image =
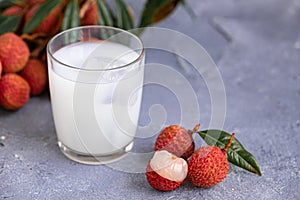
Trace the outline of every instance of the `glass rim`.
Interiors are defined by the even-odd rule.
[[[118,28],[110,26],[96,25],[89,25],[87,26],[79,26],[68,29],[57,34],[51,38],[47,44],[46,51],[48,57],[48,55],[54,60],[65,67],[70,68],[75,70],[88,71],[96,71],[94,72],[101,71],[111,71],[120,69],[125,68],[139,61],[143,58],[145,52],[144,47],[144,45],[142,41],[139,37],[132,33],[127,30],[125,30]],[[68,32],[74,31],[82,29],[88,29],[90,28],[107,29],[119,31],[127,34],[130,35],[138,41],[139,44],[140,42],[141,48],[141,52],[139,53],[137,58],[136,58],[132,61],[126,64],[112,68],[106,69],[89,69],[76,67],[72,65],[69,65],[65,63],[54,57],[52,52],[50,50],[50,46],[52,42],[60,36]]]

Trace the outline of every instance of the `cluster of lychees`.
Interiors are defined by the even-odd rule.
[[[15,32],[10,32],[0,35],[0,106],[8,110],[17,110],[27,103],[31,96],[35,96],[43,93],[47,86],[47,73],[45,47],[49,38],[59,32],[62,24],[64,10],[63,0],[60,6],[55,7],[43,21],[33,30],[31,34],[22,34],[22,29],[27,22],[33,17],[38,9],[45,0],[27,0],[21,5],[14,5],[3,10],[0,14],[3,16],[15,16],[17,15],[21,17],[21,21]],[[92,25],[98,23],[97,6],[95,1],[88,1],[83,6],[80,15],[81,25]]]
[[[216,146],[204,146],[194,151],[195,145],[191,134],[198,131],[200,125],[197,125],[192,131],[188,131],[182,127],[175,125],[171,125],[160,132],[155,143],[155,152],[153,157],[148,163],[146,171],[146,176],[149,183],[155,189],[163,191],[170,191],[179,187],[184,181],[187,178],[189,182],[198,187],[204,187],[204,188],[213,186],[219,183],[227,176],[229,169],[229,163],[226,156],[226,152],[231,144],[234,134],[231,137],[229,142],[223,150]]]
[[[54,35],[60,31],[64,15],[65,8],[66,4],[65,5],[66,1],[62,1],[60,5],[56,6],[40,24],[36,27],[32,33],[44,34],[45,36]],[[22,19],[20,24],[19,29],[22,29],[24,24],[25,24],[35,15],[37,11],[40,7],[46,0],[25,0],[23,5],[14,5],[10,7],[5,9],[0,15],[7,16],[12,16],[16,15],[21,16]],[[98,19],[97,6],[95,1],[85,1],[81,7],[80,12],[80,25],[94,25],[98,23]]]
[[[45,90],[47,82],[47,72],[45,64],[39,60],[35,59],[30,59],[30,52],[28,47],[26,43],[17,35],[13,33],[6,33],[0,36],[0,105],[9,110],[15,110],[21,108],[29,99],[30,95],[34,96],[40,94]]]
[[[80,0],[76,1],[64,0],[24,0],[0,1],[0,13],[1,19],[0,26],[5,28],[0,30],[1,43],[0,44],[0,70],[4,69],[0,73],[3,77],[0,86],[0,104],[5,108],[11,110],[15,110],[23,106],[29,100],[29,89],[32,96],[39,94],[45,89],[47,75],[45,79],[46,51],[46,45],[51,38],[60,31],[77,26],[92,25],[98,24],[117,27],[126,30],[134,28],[134,13],[130,6],[122,0],[115,0],[115,13],[110,7],[111,1],[99,0]],[[147,0],[140,18],[138,28],[149,26],[164,19],[175,10],[180,1],[178,0],[168,2]]]

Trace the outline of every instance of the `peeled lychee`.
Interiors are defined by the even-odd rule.
[[[98,10],[96,2],[95,1],[90,4],[89,4],[87,9],[83,14],[81,21],[81,25],[96,25],[98,22]]]
[[[219,183],[224,179],[225,179],[228,173],[229,169],[229,163],[226,156],[226,152],[230,146],[233,138],[234,134],[231,135],[230,141],[223,150],[216,146],[205,146],[201,147],[195,151],[189,159],[188,164],[188,173],[187,177],[189,182],[196,186],[205,188],[213,186]]]
[[[0,80],[0,105],[4,107],[5,109],[10,110],[16,110],[20,108],[25,104],[26,104],[29,99],[30,95],[30,88],[28,83],[20,76],[14,73],[6,73]]]
[[[192,136],[191,136],[193,132],[196,132],[199,128],[200,124],[199,124],[197,125],[196,125],[193,131],[188,131],[182,127],[177,125],[172,125],[168,127],[161,131],[157,138],[155,145],[155,151],[164,149],[175,155],[184,159],[186,159],[190,157],[194,151],[195,145]]]
[[[3,71],[6,72],[18,72],[22,70],[29,58],[30,53],[27,45],[20,37],[13,33],[9,32],[4,34],[0,36],[0,59],[2,63]]]
[[[33,33],[40,33],[48,35],[53,35],[57,33],[60,29],[62,21],[62,14],[60,6],[57,6],[57,7],[53,9],[47,17],[34,29]],[[40,4],[37,4],[34,6],[26,13],[25,18],[25,23],[28,22],[35,13],[40,6]]]
[[[25,66],[21,73],[21,76],[27,81],[30,86],[31,95],[38,95],[42,93],[45,90],[47,82],[47,70],[45,65],[40,60],[36,59],[29,59],[29,60]]]
[[[187,175],[188,170],[188,166],[185,160],[174,155],[168,152],[168,151],[163,150],[161,151],[157,151],[155,152],[153,157],[150,161],[147,166],[146,172],[146,176],[149,184],[154,188],[158,190],[165,191],[169,191],[173,190],[177,188],[182,184],[185,179]]]

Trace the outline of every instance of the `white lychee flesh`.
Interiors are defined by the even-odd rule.
[[[188,166],[186,161],[185,160],[174,155],[165,150],[160,150],[162,151],[157,151],[155,152],[153,157],[150,161],[150,165],[151,167],[156,173],[165,178],[173,181],[180,182],[184,180],[186,178],[188,170]]]

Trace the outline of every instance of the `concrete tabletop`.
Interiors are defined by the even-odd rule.
[[[196,188],[186,181],[181,187],[171,192],[162,192],[152,189],[148,184],[144,173],[133,173],[117,165],[90,166],[76,163],[66,158],[59,150],[51,110],[51,104],[48,94],[32,98],[26,106],[15,112],[8,112],[0,108],[0,199],[150,199],[239,199],[251,199],[293,200],[300,199],[300,86],[300,0],[258,0],[246,1],[230,0],[224,1],[214,0],[188,1],[196,16],[192,17],[180,6],[170,17],[156,26],[178,31],[192,38],[204,47],[217,65],[226,91],[226,113],[223,130],[235,132],[237,137],[242,143],[256,158],[264,175],[260,177],[232,165],[226,180],[216,186],[206,189]],[[149,110],[152,105],[162,104],[166,111],[165,125],[180,123],[180,113],[176,99],[166,88],[145,86],[140,121],[141,126],[149,124]],[[196,78],[187,73],[183,75],[191,82],[199,101],[200,117],[201,129],[208,128],[211,120],[211,108],[209,94],[201,77]],[[148,50],[146,63],[161,63],[171,66],[182,73],[182,66],[174,56],[161,52]],[[140,153],[153,152],[153,146],[158,130],[154,130],[149,137],[141,137],[136,139],[133,151]],[[141,10],[143,4],[132,0],[128,1],[134,10]],[[200,138],[195,136],[197,147],[204,145]],[[145,160],[136,161],[132,165],[141,164],[141,170]],[[145,78],[151,75],[146,73]]]

